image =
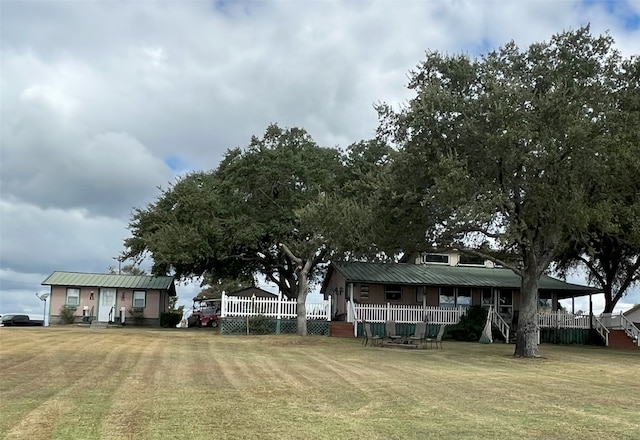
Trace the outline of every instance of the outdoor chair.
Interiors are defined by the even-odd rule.
[[[397,334],[396,331],[396,325],[395,321],[386,321],[385,324],[385,336],[390,339],[391,342],[396,342],[400,340],[401,340],[402,336]]]
[[[379,335],[374,335],[371,329],[371,325],[368,321],[363,323],[364,335],[364,339],[363,344],[365,347],[370,340],[371,342],[371,346],[378,345],[382,342],[382,337]]]
[[[431,337],[426,339],[427,342],[430,342],[432,348],[435,342],[436,348],[438,348],[438,344],[440,344],[440,348],[442,348],[442,340],[446,327],[445,325],[441,325],[437,334],[435,338]]]
[[[415,330],[413,335],[409,337],[409,341],[413,342],[417,342],[421,345],[426,347],[426,322],[419,322],[415,324]]]

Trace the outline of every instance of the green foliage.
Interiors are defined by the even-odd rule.
[[[396,111],[385,105],[377,107],[382,121],[378,133],[398,146],[399,154],[392,167],[389,197],[384,205],[392,219],[388,233],[405,248],[416,245],[431,246],[479,247],[490,240],[498,251],[509,252],[517,261],[500,262],[522,277],[521,318],[526,325],[516,346],[516,355],[538,356],[534,321],[537,304],[537,279],[574,240],[582,240],[595,225],[606,226],[611,223],[606,213],[616,212],[616,201],[624,198],[637,199],[637,189],[619,186],[620,196],[595,198],[601,177],[612,175],[624,162],[619,140],[627,147],[638,143],[640,124],[627,124],[637,119],[639,84],[627,67],[638,65],[637,59],[623,60],[613,46],[613,39],[607,35],[594,37],[586,27],[552,36],[549,42],[537,43],[522,51],[512,42],[477,59],[471,59],[466,55],[448,56],[432,51],[411,75],[409,86],[416,94],[406,107]],[[638,156],[631,154],[626,161],[636,164],[630,168],[639,175]]]
[[[255,285],[255,279],[231,279],[227,278],[223,279],[217,279],[208,274],[204,278],[202,285],[206,286],[201,290],[197,296],[201,298],[220,299],[223,292],[228,293],[235,292]]]
[[[60,322],[64,324],[73,324],[75,321],[75,316],[76,308],[63,305],[60,309],[59,312]]]
[[[160,320],[160,326],[166,328],[175,328],[180,322],[182,318],[182,313],[165,312],[161,313]]]
[[[487,310],[480,306],[471,306],[467,311],[467,313],[461,317],[458,323],[449,327],[447,333],[454,340],[475,342],[479,341],[486,323],[487,315]]]
[[[256,334],[260,335],[273,333],[272,324],[272,319],[269,318],[263,315],[259,315],[248,318],[249,334]]]

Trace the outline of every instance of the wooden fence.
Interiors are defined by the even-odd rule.
[[[356,321],[377,322],[394,321],[398,323],[413,323],[425,321],[431,323],[449,325],[459,323],[460,317],[465,314],[467,309],[462,307],[454,308],[426,307],[415,305],[388,304],[355,304],[348,306],[348,321]],[[590,315],[576,315],[561,311],[555,312],[542,312],[538,314],[538,323],[541,328],[571,328],[590,329]],[[505,326],[508,324],[503,321]]]
[[[561,311],[557,311],[555,312],[543,312],[538,314],[539,318],[539,327],[544,328],[572,328],[587,329],[591,328],[591,320],[589,315],[576,315]]]
[[[221,306],[220,317],[248,317],[260,315],[278,319],[287,319],[296,318],[297,314],[297,307],[295,299],[291,299],[256,297],[246,297],[228,296],[223,294],[221,301]],[[316,320],[325,320],[330,321],[331,315],[331,300],[325,300],[321,303],[306,303],[306,313],[307,319]]]
[[[420,306],[404,305],[393,305],[389,303],[385,304],[354,304],[352,309],[355,314],[354,321],[378,322],[393,321],[400,323],[405,323],[428,322],[432,324],[442,324],[447,325],[457,323],[462,315],[466,314],[466,309],[461,307],[455,308],[424,307]]]

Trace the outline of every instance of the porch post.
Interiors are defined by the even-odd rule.
[[[572,314],[576,315],[575,314],[575,295],[572,295]]]
[[[590,325],[590,329],[593,330],[593,320],[594,318],[593,311],[592,294],[589,294],[589,311],[590,321],[589,319]]]
[[[276,330],[276,334],[280,334],[281,330],[281,319],[282,299],[282,293],[281,289],[279,289],[278,296],[278,308],[277,313]]]

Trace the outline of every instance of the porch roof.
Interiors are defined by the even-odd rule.
[[[352,262],[332,263],[326,278],[330,277],[332,269],[338,271],[345,279],[347,283],[396,284],[409,285],[477,287],[515,288],[521,288],[521,279],[511,269],[497,268],[454,266],[430,264],[390,263]],[[602,290],[587,286],[568,283],[544,274],[539,281],[539,290],[547,290],[559,293],[564,297],[597,293]]]
[[[86,273],[55,271],[42,282],[41,285],[76,287],[95,287],[150,290],[167,290],[170,296],[176,295],[174,278],[169,276],[128,275]]]

